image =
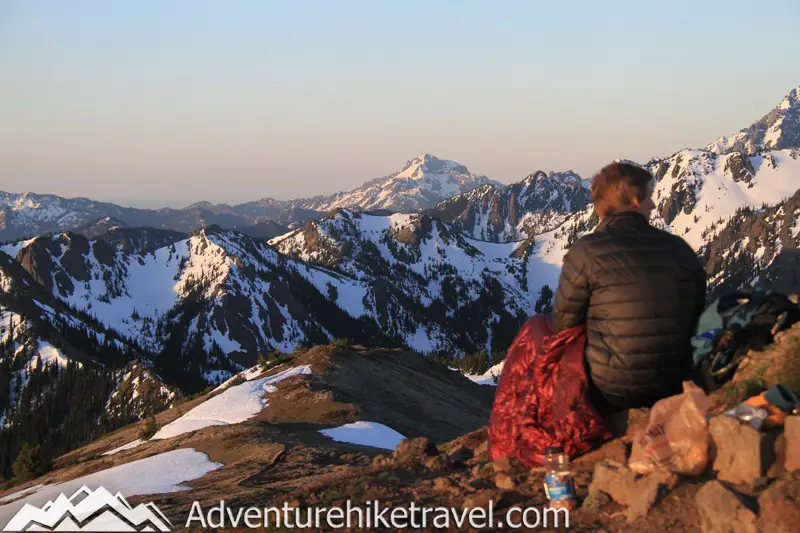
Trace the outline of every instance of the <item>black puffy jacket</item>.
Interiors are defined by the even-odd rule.
[[[595,231],[579,239],[565,256],[554,308],[554,318],[557,329],[563,330],[585,322],[587,329],[586,359],[595,393],[600,393],[599,401],[615,408],[629,408],[652,405],[658,399],[681,392],[681,382],[690,377],[692,360],[690,341],[705,304],[705,273],[697,255],[683,239],[651,226],[642,214],[629,212],[610,216],[603,220]]]

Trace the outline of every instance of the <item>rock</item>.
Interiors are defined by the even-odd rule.
[[[635,498],[638,491],[636,482],[637,474],[628,468],[622,465],[617,466],[606,461],[596,464],[591,483],[589,487],[589,492],[601,491],[607,494],[614,500],[624,505],[629,505]]]
[[[287,501],[287,505],[288,509],[296,509],[300,507],[301,503],[298,499],[294,499],[288,502]]]
[[[503,472],[509,472],[514,469],[511,458],[507,457],[500,457],[496,461],[492,463],[494,471],[498,473]]]
[[[659,485],[664,485],[666,489],[671,489],[677,481],[677,475],[664,471],[657,471],[648,475],[640,475],[624,465],[616,464],[608,461],[604,461],[596,465],[591,483],[588,491],[601,491],[606,493],[615,501],[624,505],[632,505],[641,495],[645,488],[652,484]]]
[[[767,478],[774,479],[782,476],[786,471],[786,467],[785,469],[787,452],[786,447],[786,439],[784,434],[782,434],[776,439],[774,447],[776,459],[767,472]]]
[[[486,490],[476,494],[465,500],[462,505],[462,509],[481,508],[489,508],[489,501],[493,502],[493,507],[498,507],[501,501],[501,493],[491,490]]]
[[[473,451],[469,448],[465,446],[460,446],[447,454],[447,458],[453,466],[457,466],[461,465],[473,457]]]
[[[658,497],[662,485],[657,479],[644,485],[641,492],[630,505],[626,511],[626,518],[629,523],[646,515],[654,505]],[[653,476],[652,473],[648,478]]]
[[[786,532],[800,529],[800,470],[796,470],[776,481],[758,497],[759,508],[758,527],[761,533]]]
[[[390,457],[383,455],[379,455],[373,458],[372,462],[373,466],[378,467],[382,467],[388,464],[392,463],[392,459]]]
[[[752,483],[751,487],[753,491],[758,492],[766,488],[769,484],[769,479],[766,477],[759,477]]]
[[[610,460],[624,464],[628,454],[628,447],[622,438],[617,438],[603,444],[599,447],[580,456],[571,463],[576,466],[585,466],[592,467],[600,461],[605,460]]]
[[[588,495],[581,506],[595,512],[596,512],[612,502],[612,498],[605,492],[597,490],[590,490]]]
[[[506,473],[500,472],[495,477],[495,484],[499,489],[504,490],[511,491],[517,489],[517,483]]]
[[[774,432],[761,432],[734,418],[726,415],[720,415],[711,419],[709,429],[713,445],[711,451],[713,458],[713,469],[717,474],[717,479],[733,484],[742,484],[750,486],[759,478],[764,476],[775,459],[775,444],[778,434]]]
[[[451,464],[448,460],[447,456],[440,454],[433,457],[427,458],[424,462],[425,467],[431,470],[441,470],[446,468],[450,468]]]
[[[487,455],[488,457],[488,441],[483,441],[479,446],[474,449],[474,455],[475,457],[479,457],[483,455]]]
[[[451,490],[454,486],[448,477],[442,477],[438,478],[433,481],[433,488],[438,491],[447,492]]]
[[[735,494],[727,489],[719,481],[711,481],[702,486],[695,495],[695,501],[701,520],[701,533],[757,533],[756,515],[753,511],[743,504]]]
[[[616,502],[629,507],[626,513],[629,522],[646,515],[655,503],[660,493],[673,488],[677,480],[677,475],[664,471],[659,471],[646,475],[638,474],[626,466],[604,461],[596,465],[589,491],[590,495],[600,492],[605,493]],[[589,505],[595,505],[591,501]]]
[[[403,439],[397,446],[392,455],[392,459],[399,463],[408,463],[421,461],[426,458],[438,455],[438,451],[432,440],[428,436],[411,439]]]
[[[787,416],[784,426],[784,433],[786,441],[786,451],[785,470],[790,471],[800,469],[800,416]]]
[[[470,471],[472,478],[479,479],[487,477],[492,471],[491,467],[488,469],[486,464],[477,464]]]

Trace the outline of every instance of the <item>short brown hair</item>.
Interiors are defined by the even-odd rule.
[[[605,217],[625,210],[633,205],[634,196],[641,202],[645,200],[648,193],[648,186],[654,182],[654,177],[649,171],[637,165],[623,162],[614,162],[604,167],[594,176],[590,187],[592,203],[594,204],[595,210],[600,217]]]

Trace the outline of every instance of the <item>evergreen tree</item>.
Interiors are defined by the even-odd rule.
[[[554,294],[549,285],[544,285],[540,291],[540,295],[535,304],[535,313],[538,315],[546,315],[552,313],[553,307],[552,299]]]
[[[154,436],[158,431],[159,427],[156,419],[154,415],[151,415],[146,424],[139,434],[139,438],[143,440],[148,440]]]
[[[40,473],[40,460],[39,456],[40,446],[32,446],[26,442],[22,447],[13,464],[12,469],[16,483],[21,483],[34,478]]]

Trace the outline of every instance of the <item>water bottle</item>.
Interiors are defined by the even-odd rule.
[[[544,452],[543,463],[547,471],[545,478],[545,491],[551,507],[573,509],[576,505],[573,475],[572,474],[569,467],[569,457],[564,451],[563,446],[547,447]]]

